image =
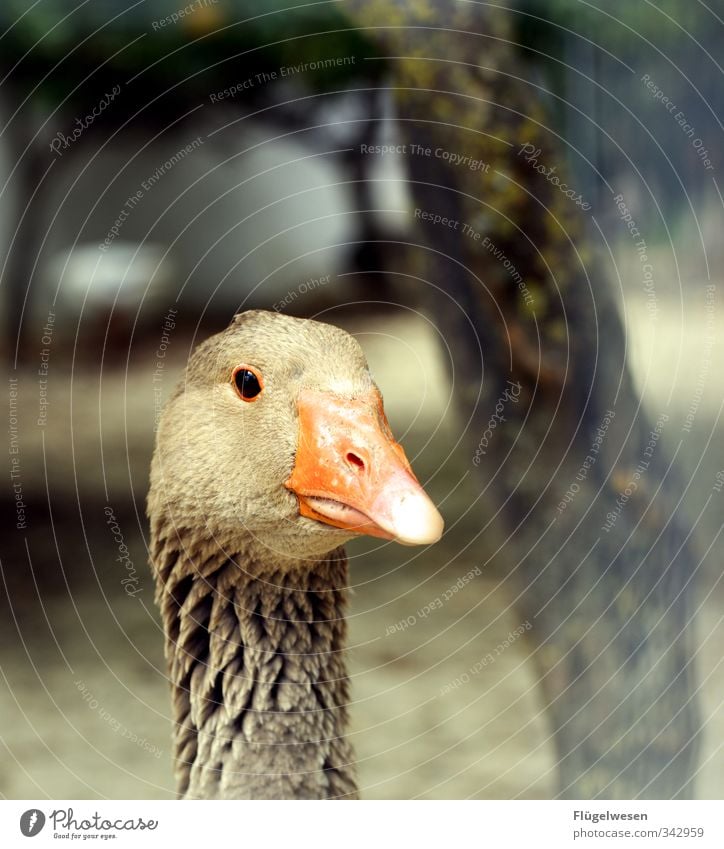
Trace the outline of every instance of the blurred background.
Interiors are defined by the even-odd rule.
[[[109,0],[6,0],[0,11],[0,230],[2,345],[8,380],[8,475],[3,493],[0,727],[3,756],[0,793],[5,798],[172,798],[169,694],[152,577],[147,566],[145,499],[157,411],[177,380],[193,347],[245,308],[267,308],[335,323],[355,334],[367,353],[393,428],[448,523],[444,542],[422,554],[361,539],[350,546],[354,593],[350,616],[353,721],[362,795],[367,798],[549,798],[557,793],[555,755],[525,636],[509,638],[522,623],[493,557],[500,542],[471,507],[478,493],[451,390],[449,346],[425,306],[382,274],[387,253],[415,238],[407,156],[400,152],[396,107],[386,84],[394,61],[342,3],[155,0],[127,4]],[[491,13],[509,18],[512,51],[561,139],[573,183],[592,206],[591,219],[606,250],[601,276],[614,288],[626,331],[627,358],[646,406],[684,417],[697,400],[691,439],[671,445],[688,483],[708,496],[723,467],[720,285],[724,255],[724,219],[718,174],[721,167],[722,21],[703,4],[520,0]],[[692,509],[705,553],[699,582],[696,659],[705,725],[697,794],[718,799],[724,791],[721,547],[722,495],[714,490],[710,507]],[[511,647],[462,687],[452,683],[507,638]],[[134,568],[121,561],[103,512],[112,509]],[[470,573],[464,589],[433,615],[425,607]],[[641,239],[655,271],[655,296],[641,269]],[[610,202],[610,187],[624,199],[625,211]]]

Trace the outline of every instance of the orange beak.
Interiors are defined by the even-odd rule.
[[[285,486],[297,495],[301,515],[338,528],[413,545],[435,543],[442,535],[443,519],[413,474],[402,447],[392,437],[378,392],[373,391],[364,397],[351,399],[329,392],[303,390],[298,399],[299,437],[294,469]]]

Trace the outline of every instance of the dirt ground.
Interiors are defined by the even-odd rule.
[[[59,371],[50,383],[53,433],[31,428],[22,434],[23,486],[30,506],[27,539],[14,535],[2,564],[5,595],[0,623],[3,768],[0,772],[0,795],[5,798],[168,798],[173,796],[168,692],[151,577],[146,566],[143,509],[153,410],[153,388],[147,367],[104,371],[103,382],[78,370],[73,377],[72,410]],[[488,565],[495,540],[477,538],[480,519],[468,508],[477,495],[466,450],[458,446],[446,375],[431,326],[420,316],[354,323],[385,396],[391,423],[448,521],[444,542],[423,552],[366,539],[350,546],[353,595],[350,616],[350,662],[353,695],[352,722],[362,795],[366,798],[549,798],[555,795],[555,762],[549,727],[540,702],[524,624],[512,606],[507,580]],[[721,799],[724,792],[724,673],[720,648],[724,640],[724,603],[717,544],[702,568],[697,662],[706,727],[698,796]],[[129,597],[121,584],[125,571],[103,517],[107,493],[137,571],[137,596]],[[682,461],[707,472],[724,468],[724,443],[720,426],[715,440],[694,444]],[[709,541],[721,526],[721,510],[707,514]],[[702,411],[697,423],[711,431],[716,409]],[[180,365],[169,361],[163,389],[169,390]],[[464,586],[433,611],[428,608],[461,581]],[[646,385],[655,400],[664,389]]]

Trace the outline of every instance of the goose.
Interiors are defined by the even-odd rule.
[[[236,315],[227,329],[204,342],[191,354],[184,377],[164,406],[158,424],[147,507],[150,524],[149,556],[162,618],[173,705],[177,789],[179,798],[292,799],[357,798],[353,753],[346,735],[349,689],[344,657],[347,566],[344,543],[360,533],[413,546],[435,543],[444,531],[442,517],[413,474],[402,447],[392,437],[381,399],[357,340],[333,325],[255,309]]]

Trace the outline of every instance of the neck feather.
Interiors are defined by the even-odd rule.
[[[351,750],[343,735],[347,724],[348,682],[344,662],[347,559],[341,547],[316,561],[274,563],[262,560],[243,544],[223,546],[221,542],[153,523],[151,557],[157,581],[157,596],[166,632],[166,650],[173,693],[176,756],[179,796],[190,798],[348,798],[356,796]]]

